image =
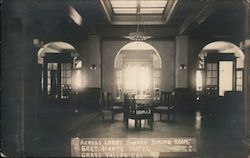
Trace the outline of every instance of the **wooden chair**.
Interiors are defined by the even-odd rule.
[[[112,120],[116,119],[115,118],[115,115],[118,114],[123,113],[123,120],[125,123],[125,113],[124,115],[125,111],[125,107],[124,102],[115,102],[115,100],[113,100],[112,93],[111,94],[112,102],[111,106],[112,104]]]
[[[104,120],[105,115],[109,114],[110,116],[110,113],[113,121],[115,117],[115,114],[124,113],[124,104],[122,103],[115,103],[115,101],[113,99],[112,92],[102,92],[102,120]],[[124,119],[122,120],[125,120],[125,116]]]
[[[175,94],[171,92],[166,92],[162,91],[161,94],[160,98],[160,102],[158,103],[154,103],[153,113],[159,113],[160,115],[160,120],[162,120],[162,114],[166,114],[168,118],[169,121],[170,119],[170,115],[173,115],[173,119],[174,121],[176,116],[175,111],[176,111],[175,104]]]
[[[110,117],[112,113],[111,109],[112,111],[110,96],[111,95],[107,92],[101,92],[101,101],[102,111],[101,110],[102,120],[104,120],[105,116],[106,115],[110,115]]]
[[[146,110],[148,111],[142,110],[138,110],[136,106],[135,95],[130,96],[126,94],[125,96],[124,94],[125,106],[126,107],[125,110],[126,124],[126,128],[128,128],[128,123],[129,119],[134,119],[135,121],[135,128],[137,128],[138,126],[138,120],[139,122],[139,126],[140,128],[141,126],[141,120],[147,120],[150,125],[150,129],[153,129],[153,114],[151,110]]]

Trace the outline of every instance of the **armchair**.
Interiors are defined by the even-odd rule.
[[[134,119],[135,121],[135,128],[137,128],[138,126],[138,120],[139,122],[139,126],[140,128],[141,126],[141,120],[148,120],[148,122],[150,125],[150,129],[153,129],[153,114],[151,110],[146,111],[144,110],[138,110],[136,105],[135,96],[135,95],[130,96],[126,94],[124,95],[125,101],[125,116],[126,124],[126,128],[128,128],[128,123],[129,119]]]
[[[160,115],[160,119],[162,122],[162,115],[165,114],[167,115],[169,121],[170,119],[170,115],[173,115],[173,119],[174,121],[176,116],[175,113],[176,109],[175,104],[175,94],[171,92],[166,92],[162,91],[160,97],[160,102],[156,103],[154,103],[153,113],[159,113]]]

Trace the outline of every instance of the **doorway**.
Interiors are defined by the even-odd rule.
[[[40,91],[41,95],[46,99],[54,100],[61,99],[71,99],[74,91],[78,91],[82,86],[81,72],[82,67],[81,62],[78,58],[79,54],[78,54],[73,46],[67,43],[63,42],[51,42],[44,45],[42,49],[41,47],[38,52],[38,62],[40,69]],[[78,75],[73,75],[76,73]]]
[[[243,52],[237,46],[232,43],[224,41],[217,41],[208,44],[202,49],[198,56],[196,74],[196,90],[198,93],[202,93],[210,95],[215,95],[224,96],[225,91],[238,91],[242,92],[244,86],[243,79],[244,59],[245,57]]]
[[[122,47],[118,53],[115,59],[115,64],[114,64],[116,75],[115,74],[116,88],[116,99],[122,99],[124,93],[128,93],[135,94],[136,98],[144,99],[147,98],[155,98],[159,97],[159,93],[161,74],[161,59],[158,53],[155,48],[151,45],[145,42],[131,42]]]
[[[225,91],[232,91],[233,89],[233,62],[231,61],[220,61],[219,64],[219,95],[222,96],[223,96]]]

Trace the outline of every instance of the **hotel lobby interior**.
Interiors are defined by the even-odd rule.
[[[1,149],[1,157],[135,157],[208,158],[245,158],[250,157],[250,0],[245,0],[2,0],[1,5]],[[114,143],[116,139],[124,141],[122,145],[107,149],[103,149],[106,139]],[[148,143],[131,146],[130,141]],[[89,147],[83,142],[88,142]]]

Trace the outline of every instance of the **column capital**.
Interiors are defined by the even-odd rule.
[[[244,50],[248,48],[250,48],[250,38],[248,38],[243,41],[241,41],[239,45],[240,49]]]
[[[245,4],[249,6],[247,7],[250,7],[250,0],[244,0]]]

